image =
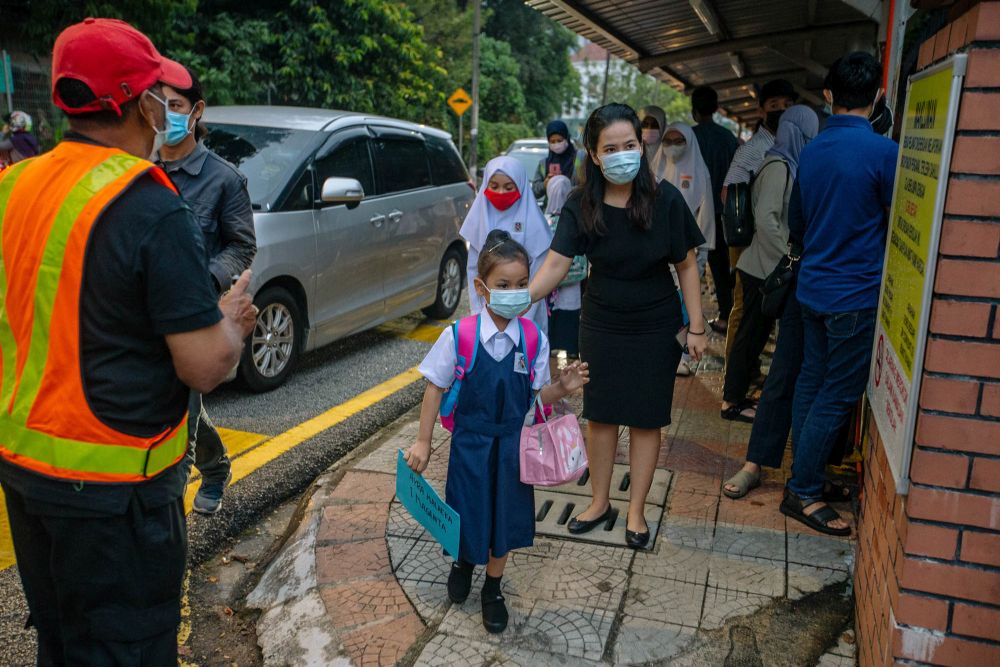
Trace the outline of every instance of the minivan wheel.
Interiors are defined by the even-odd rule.
[[[239,373],[241,380],[252,390],[258,392],[270,391],[282,385],[293,370],[300,352],[302,324],[299,307],[293,296],[285,289],[279,286],[272,286],[261,291],[253,300],[259,311],[254,330],[246,342],[240,362]]]
[[[433,305],[423,310],[424,314],[431,318],[441,320],[449,318],[456,310],[460,301],[463,283],[463,273],[464,269],[462,253],[456,248],[450,248],[445,254],[441,263],[438,280],[436,300]]]

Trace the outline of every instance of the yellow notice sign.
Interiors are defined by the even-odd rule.
[[[897,493],[907,493],[908,472],[917,412],[917,404],[940,231],[961,82],[965,73],[966,55],[959,55],[911,78],[908,87],[890,220],[868,392],[869,401],[895,479]]]
[[[459,88],[448,98],[447,103],[458,116],[462,116],[468,109],[472,105],[472,101],[470,97],[463,88]]]

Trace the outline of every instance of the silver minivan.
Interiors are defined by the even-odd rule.
[[[240,363],[239,376],[256,392],[275,388],[285,382],[300,354],[422,308],[429,317],[445,320],[456,310],[461,296],[467,249],[458,231],[476,192],[449,134],[429,127],[383,117],[317,109],[267,106],[209,107],[203,119],[209,131],[205,145],[238,167],[247,178],[254,214],[258,248],[252,285],[260,315]]]

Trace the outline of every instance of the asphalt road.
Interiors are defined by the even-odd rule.
[[[204,399],[209,414],[218,427],[273,437],[281,434],[416,366],[430,348],[436,323],[429,323],[418,313],[370,331],[353,336],[299,358],[299,366],[286,385],[267,394],[255,394],[235,386],[225,386]],[[222,510],[212,518],[189,514],[189,562],[197,565],[221,550],[236,534],[259,521],[269,510],[306,488],[322,471],[421,400],[422,384],[417,381],[376,402],[363,407],[347,418],[307,439],[228,488]],[[34,665],[34,632],[23,630],[27,612],[15,566],[0,571],[0,666]],[[468,312],[464,300],[458,312]]]

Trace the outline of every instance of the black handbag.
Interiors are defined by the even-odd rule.
[[[796,244],[790,243],[788,253],[781,259],[776,267],[765,279],[760,288],[762,296],[761,311],[768,318],[776,318],[780,317],[790,292],[794,287],[795,277],[795,264],[800,260],[802,249]]]

